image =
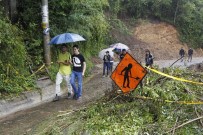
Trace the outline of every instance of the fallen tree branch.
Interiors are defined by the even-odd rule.
[[[160,77],[155,81],[153,85],[155,85],[161,82],[162,78],[163,79],[167,77],[163,76],[161,77]]]
[[[173,66],[176,62],[183,58],[185,56],[181,57],[178,59],[173,63],[169,66],[169,68]]]
[[[56,116],[59,117],[60,117],[71,114],[72,113],[76,111],[70,111],[70,112],[58,115]]]
[[[199,112],[198,114],[197,109],[195,105],[195,112],[198,118],[199,117],[200,117]],[[203,123],[201,119],[200,119],[200,123],[202,126],[203,128]]]
[[[110,100],[111,101],[106,102],[107,104],[113,101],[119,97],[121,96],[119,95],[117,95],[117,96]]]
[[[59,117],[71,114],[72,113],[86,109],[88,107],[84,107],[80,109],[69,110],[65,111],[58,111],[60,112],[64,113],[56,116]]]
[[[176,122],[175,122],[172,135],[174,135],[175,131],[175,128],[178,120],[178,116],[176,119]]]
[[[167,133],[172,132],[172,131],[182,127],[190,123],[203,118],[203,116],[200,116],[200,117],[190,120],[174,128],[169,131],[165,132]]]

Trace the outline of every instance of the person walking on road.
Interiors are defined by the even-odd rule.
[[[107,75],[106,76],[110,75],[109,74],[110,68],[110,63],[111,57],[108,50],[107,52],[106,50],[106,53],[103,58],[103,77],[105,77],[105,72]]]
[[[179,54],[181,58],[181,63],[183,60],[185,55],[185,51],[184,51],[183,47],[182,47],[179,52]]]
[[[188,62],[191,62],[192,61],[193,49],[191,48],[189,48],[188,53]]]
[[[146,49],[145,59],[145,63],[146,67],[150,66],[148,67],[152,68],[153,62],[154,57],[153,56],[148,49],[147,51]]]
[[[68,51],[67,53],[67,46],[65,45],[64,44],[61,48],[61,52],[59,54],[57,62],[59,65],[59,70],[56,76],[56,84],[55,93],[56,95],[53,101],[58,101],[61,94],[60,92],[61,92],[60,84],[62,83],[63,79],[67,82],[66,83],[68,90],[68,98],[71,97],[72,91],[72,87],[70,83],[71,65],[70,67],[71,61],[71,55]]]
[[[70,82],[74,91],[74,94],[73,99],[76,99],[77,100],[81,98],[82,94],[82,89],[83,77],[85,74],[86,68],[86,64],[84,56],[81,54],[80,54],[78,45],[74,45],[73,47],[72,64],[73,66],[72,71],[71,78]],[[77,87],[76,85],[76,80],[78,85]]]

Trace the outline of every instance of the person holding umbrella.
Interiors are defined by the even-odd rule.
[[[122,60],[127,52],[126,49],[122,49],[122,53],[120,55],[120,62]]]
[[[72,93],[72,87],[70,83],[71,65],[70,67],[71,61],[71,55],[68,51],[67,53],[67,47],[66,45],[62,45],[61,48],[61,52],[59,54],[57,62],[59,65],[59,70],[56,76],[56,84],[55,93],[56,95],[54,99],[52,100],[54,101],[58,101],[59,99],[60,93],[61,95],[60,90],[61,92],[60,87],[61,82],[62,84],[63,78],[66,82],[66,83],[68,90],[68,98],[70,98]]]
[[[74,45],[73,47],[74,53],[72,56],[72,58],[69,62],[69,59],[66,59],[64,63],[64,58],[63,61],[59,61],[60,67],[62,66],[65,68],[65,66],[67,66],[69,67],[66,67],[66,71],[64,68],[66,74],[68,73],[69,76],[70,72],[71,74],[70,80],[69,83],[67,82],[69,88],[72,84],[72,88],[74,89],[74,98],[77,99],[81,96],[82,92],[82,75],[83,77],[86,69],[86,65],[84,57],[79,53],[79,49],[77,45]],[[74,33],[62,33],[64,34],[60,34],[52,38],[49,44],[49,45],[56,44],[72,43],[80,41],[85,41],[85,40],[81,35]],[[75,79],[77,78],[78,80],[78,89],[76,88],[75,83]],[[73,69],[72,74],[71,71],[71,69],[70,64],[73,64]],[[58,98],[58,94],[57,92],[55,99],[56,101],[60,98]],[[72,94],[68,93],[68,98],[72,96],[70,95]],[[57,86],[57,91],[59,91],[58,88]],[[58,87],[58,83],[57,81],[57,85]],[[69,85],[70,82],[71,85]],[[70,88],[69,89],[70,91]]]
[[[70,82],[74,91],[74,94],[73,99],[76,99],[77,100],[81,98],[82,94],[82,87],[83,77],[85,73],[86,69],[86,64],[85,59],[82,54],[80,54],[78,45],[74,45],[73,47],[72,64],[73,68],[72,69],[71,78]],[[78,85],[76,88],[76,78],[78,83]]]
[[[103,77],[105,77],[105,70],[107,74],[106,76],[110,75],[109,74],[110,68],[110,63],[111,57],[108,50],[107,52],[106,50],[106,53],[103,58]]]

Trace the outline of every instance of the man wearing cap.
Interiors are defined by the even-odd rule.
[[[111,57],[108,50],[107,52],[106,50],[106,53],[103,58],[103,77],[105,77],[105,70],[107,74],[106,76],[110,75],[109,74],[109,70]]]

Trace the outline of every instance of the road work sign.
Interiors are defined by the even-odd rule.
[[[123,92],[123,93],[127,93],[131,91],[135,90],[138,85],[145,76],[147,74],[147,70],[143,67],[128,53],[127,53],[123,59],[122,59],[113,72],[111,76],[111,78],[119,87]]]

